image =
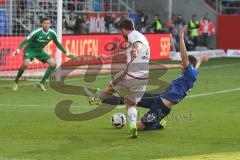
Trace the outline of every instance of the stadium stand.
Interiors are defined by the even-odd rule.
[[[106,21],[106,33],[114,33],[118,32],[117,29],[120,18],[119,20],[114,14],[123,13],[128,13],[133,12],[134,1],[124,0],[96,0],[92,1],[80,0],[63,0],[63,30],[64,34],[85,34],[89,33],[88,29],[88,22],[86,17],[86,13],[94,12],[99,13],[106,13],[105,23]],[[18,0],[12,1],[15,8],[13,8],[13,32],[12,30],[13,35],[26,35],[30,33],[30,32],[38,27],[40,23],[40,19],[44,17],[48,17],[53,20],[52,23],[52,28],[56,30],[57,21],[56,23],[57,18],[57,14],[56,5],[54,5],[52,0],[41,0],[37,1],[25,0]],[[1,0],[0,3],[3,8],[5,0]],[[81,29],[75,29],[79,27]],[[71,25],[68,23],[72,23]]]
[[[208,5],[214,9],[219,11],[220,14],[235,15],[240,15],[240,1],[236,0],[204,0]]]

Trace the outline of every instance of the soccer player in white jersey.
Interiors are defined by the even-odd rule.
[[[118,73],[114,76],[107,89],[99,94],[95,100],[102,100],[111,97],[116,91],[119,95],[123,95],[126,107],[128,114],[129,121],[130,137],[133,138],[137,138],[137,129],[136,125],[137,119],[137,112],[136,105],[142,97],[145,91],[148,80],[149,67],[150,51],[149,43],[144,35],[134,29],[134,24],[132,20],[128,19],[125,19],[120,22],[120,30],[125,39],[129,42],[130,46],[125,52],[121,53],[127,55],[127,62],[125,67]],[[113,56],[102,56],[101,59],[107,59]]]

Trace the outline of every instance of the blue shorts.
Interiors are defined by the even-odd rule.
[[[162,108],[167,108],[167,107],[163,102],[159,94],[157,94],[145,93],[143,97],[139,103],[138,104],[139,108],[140,107],[148,108],[150,110],[142,117],[141,121],[147,128],[153,126],[151,125],[157,124],[159,125],[160,120],[167,115],[163,115]]]

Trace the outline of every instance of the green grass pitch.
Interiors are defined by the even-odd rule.
[[[187,98],[177,105],[168,117],[167,127],[163,130],[150,132],[139,132],[139,139],[132,139],[128,138],[128,130],[126,127],[121,129],[113,129],[110,120],[113,113],[120,112],[125,113],[124,108],[117,108],[105,115],[89,121],[81,122],[62,121],[55,116],[55,105],[60,101],[64,99],[71,99],[75,102],[70,110],[74,113],[84,112],[95,108],[88,105],[87,100],[83,97],[71,95],[65,95],[54,91],[48,87],[48,92],[40,92],[36,85],[29,82],[22,82],[17,92],[11,91],[12,81],[0,81],[0,160],[98,160],[239,160],[240,154],[240,59],[222,58],[220,59],[214,59],[203,65],[199,72],[199,78],[197,83]],[[68,82],[69,84],[80,85],[103,88],[108,84],[111,76],[100,76],[95,82],[90,84],[86,83],[80,78],[76,77]],[[180,71],[176,69],[170,69],[161,79],[168,81],[174,79],[179,75]],[[138,108],[141,116],[146,110]]]

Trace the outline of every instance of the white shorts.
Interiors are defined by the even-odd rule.
[[[135,78],[131,77],[124,72],[125,71],[121,71],[115,75],[110,83],[114,90],[116,92],[121,96],[125,97],[126,98],[132,102],[136,104],[140,101],[145,92],[148,83],[148,79],[139,77],[140,78]]]

